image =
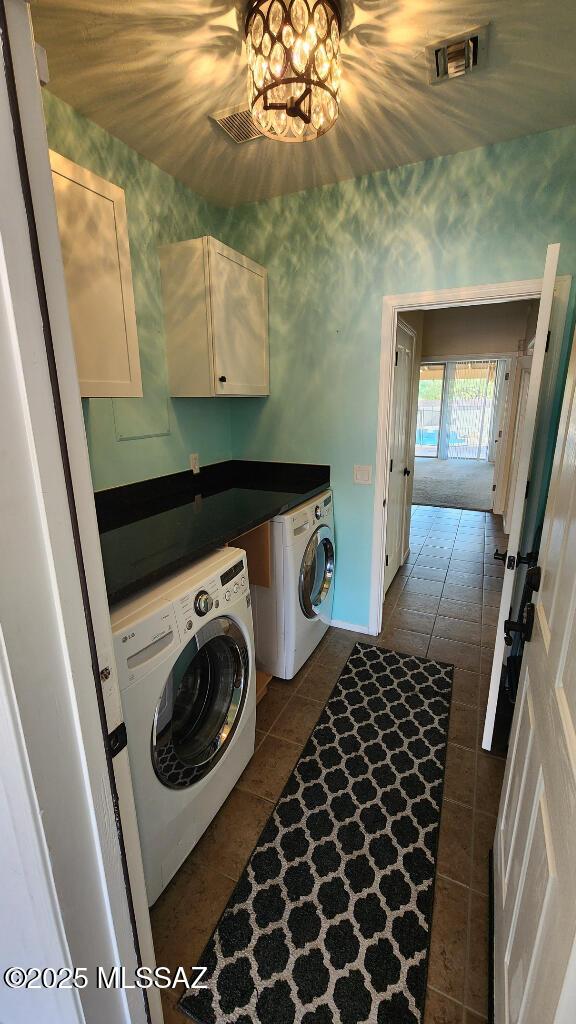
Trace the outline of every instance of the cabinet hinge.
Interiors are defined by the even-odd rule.
[[[393,468],[393,459],[391,459],[390,462],[390,472],[392,472]]]
[[[387,554],[386,553],[385,561],[385,565],[388,566],[389,562],[389,558]]]
[[[395,366],[399,365],[398,364],[398,350],[396,350],[395,355]]]

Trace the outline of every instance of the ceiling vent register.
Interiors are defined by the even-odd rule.
[[[209,116],[232,138],[235,143],[240,144],[263,137],[263,133],[255,122],[246,105],[242,105],[226,108]]]
[[[460,77],[485,66],[487,62],[487,42],[488,26],[484,25],[470,30],[466,32],[440,41],[426,47],[426,58],[429,80],[433,84]]]

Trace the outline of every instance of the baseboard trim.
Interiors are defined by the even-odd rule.
[[[492,848],[489,852],[489,902],[488,900],[489,914],[488,943],[489,943],[488,956],[488,1024],[494,1024],[495,1014],[495,1003],[494,999],[495,987],[494,962],[494,912],[495,908],[494,901],[494,854]]]
[[[331,622],[331,626],[335,628],[342,629],[358,633],[375,636],[376,634],[371,633],[368,626],[355,624],[333,619]]]

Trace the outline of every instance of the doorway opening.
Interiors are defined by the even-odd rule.
[[[523,419],[528,415],[527,396],[540,313],[542,278],[447,290],[386,296],[383,301],[378,427],[375,478],[372,574],[369,632],[376,635],[382,630],[383,597],[394,579],[388,568],[397,556],[390,548],[394,530],[388,523],[398,507],[403,526],[394,533],[401,550],[398,566],[404,566],[410,551],[410,523],[419,460],[426,465],[467,468],[477,486],[482,469],[493,477],[484,512],[502,516],[502,530],[507,535],[515,525],[513,499],[517,486],[517,469],[523,442]],[[409,421],[404,430],[405,444],[397,467],[402,470],[403,488],[399,502],[389,504],[393,426],[395,422],[397,337],[400,323],[415,333]],[[558,370],[570,279],[557,279],[546,359],[547,375],[544,401],[551,401],[551,384]],[[446,375],[459,364],[484,364],[484,374],[476,388],[474,416],[465,415],[457,397],[451,404]],[[449,498],[445,487],[441,497],[418,502],[424,508],[448,507],[478,511],[466,503],[461,486]],[[428,409],[418,424],[421,367],[427,384]],[[462,429],[467,420],[474,419],[474,428]],[[444,461],[438,458],[443,442],[446,448]],[[449,419],[457,426],[450,437]],[[546,334],[537,362],[542,361]],[[458,459],[458,453],[476,457]]]
[[[496,432],[507,379],[508,359],[456,359],[443,362],[428,362],[420,364],[416,429],[413,501],[420,505],[459,507],[480,511],[492,511],[494,468],[497,449]]]

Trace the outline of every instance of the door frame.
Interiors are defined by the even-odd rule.
[[[415,395],[415,378],[417,333],[415,329],[399,316],[397,322],[397,328],[400,327],[410,336],[412,344],[411,375],[409,386],[409,392],[406,413],[408,428],[406,439],[407,446],[415,447],[412,436],[413,428],[413,415]],[[413,471],[410,477],[404,477],[404,485],[403,506],[401,514],[400,565],[404,562],[408,554],[407,543],[409,536],[408,508],[409,508],[408,496],[412,497],[413,479]],[[394,389],[391,396],[394,400]]]
[[[31,389],[28,399],[33,428],[42,439],[43,450],[36,453],[45,501],[50,498],[52,507],[46,506],[46,528],[59,550],[55,560],[55,573],[66,585],[60,610],[69,658],[68,700],[83,747],[82,783],[87,800],[91,800],[93,843],[101,865],[98,880],[86,878],[83,889],[87,908],[68,904],[65,922],[70,949],[91,937],[86,921],[106,915],[109,939],[115,951],[110,963],[125,964],[128,978],[138,962],[154,968],[155,960],[127,750],[126,746],[113,758],[105,737],[123,722],[88,452],[70,321],[31,17],[27,0],[3,0],[12,60],[14,104],[17,109],[21,186],[28,198],[28,225],[35,265],[37,292],[42,304],[44,334],[29,334],[19,342],[34,351],[23,366],[23,386]],[[163,1019],[159,989],[116,990],[118,1017],[110,1004],[109,1020],[161,1023]],[[67,861],[73,828],[71,821],[69,834],[62,830],[61,845],[53,843],[50,852],[60,871]],[[34,371],[47,360],[50,379],[43,392],[34,391]],[[32,763],[41,746],[38,737],[24,731]],[[60,486],[66,487],[68,521],[62,513]],[[47,803],[62,804],[62,793],[47,794]],[[51,422],[55,409],[59,436],[54,444]],[[61,734],[62,750],[69,738]],[[49,393],[51,413],[45,404]],[[57,494],[60,507],[53,507]],[[83,992],[92,995],[92,985]]]
[[[492,304],[541,298],[542,278],[473,285],[454,288],[383,296],[380,351],[379,388],[377,426],[372,544],[369,625],[369,634],[378,635],[381,629],[383,609],[382,600],[384,573],[388,479],[385,469],[389,463],[390,432],[391,418],[390,414],[394,377],[394,352],[397,318],[404,311],[427,310],[459,306]],[[558,307],[564,315],[561,319],[563,333],[572,277],[566,275],[557,277]],[[551,345],[550,355],[554,363],[559,363],[561,345]],[[557,366],[553,365],[549,379],[555,379]]]

